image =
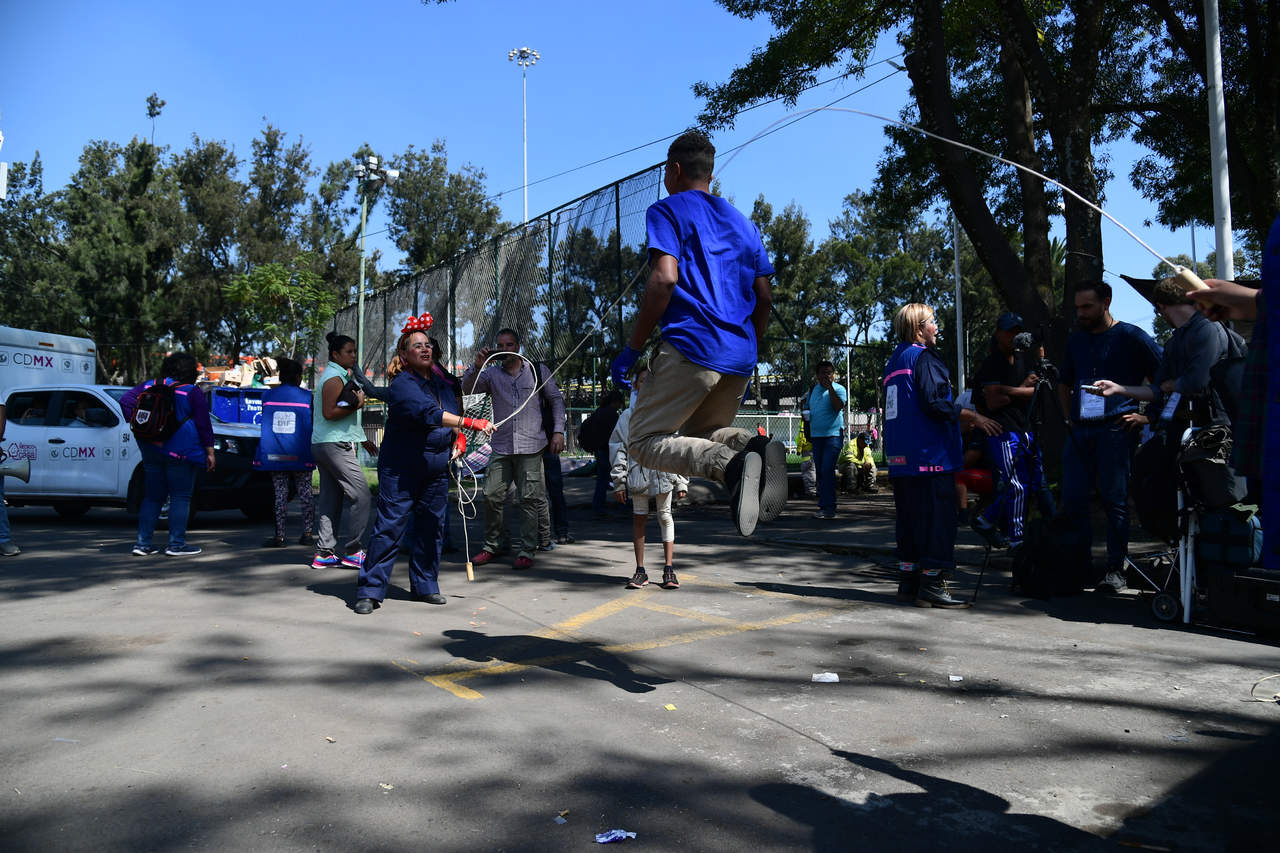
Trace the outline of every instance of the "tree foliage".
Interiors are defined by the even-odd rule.
[[[339,301],[353,293],[360,273],[360,198],[353,167],[373,150],[363,144],[350,159],[315,168],[308,145],[267,122],[243,159],[228,142],[197,137],[176,154],[137,137],[124,145],[104,140],[88,142],[68,186],[48,192],[38,152],[29,163],[14,163],[10,172],[11,193],[0,205],[0,306],[7,324],[94,338],[102,377],[131,383],[153,374],[165,352],[181,348],[210,363],[223,359],[234,364],[245,351],[268,355],[305,352]],[[443,141],[426,153],[411,148],[391,159],[403,172],[395,194],[378,187],[364,198],[371,211],[384,200],[407,268],[443,259],[488,237],[499,228],[497,208],[484,200],[483,172],[470,166],[448,172]],[[395,277],[379,269],[380,253],[373,250],[367,263],[367,287],[376,291]],[[153,121],[165,105],[154,93],[146,102]]]

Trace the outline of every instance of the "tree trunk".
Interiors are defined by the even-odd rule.
[[[998,290],[1010,306],[1034,323],[1047,319],[1048,311],[1027,280],[1023,265],[988,207],[981,185],[963,150],[947,143],[930,138],[929,143],[934,152],[941,181],[951,202],[953,211]],[[939,0],[918,0],[913,4],[912,45],[904,58],[923,126],[930,131],[948,139],[960,139],[955,116]]]
[[[1052,306],[1052,279],[1053,271],[1049,235],[1049,225],[1046,188],[1042,177],[1018,170],[1021,200],[1023,240],[1023,264],[1027,280],[1039,294],[1047,312],[1057,306]],[[1003,113],[1003,121],[1008,145],[1007,158],[1043,174],[1045,167],[1035,147],[1035,131],[1031,98],[1025,75],[1014,51],[1006,38],[1001,38],[1000,69],[1006,98]]]

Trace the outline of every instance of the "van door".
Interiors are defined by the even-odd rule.
[[[30,461],[30,482],[24,483],[17,478],[7,477],[4,485],[6,494],[14,496],[43,494],[48,472],[50,468],[47,447],[47,422],[51,415],[53,392],[33,389],[10,393],[5,402],[6,424],[4,446],[6,454],[13,459],[26,459]]]
[[[91,391],[67,389],[56,393],[53,400],[58,419],[49,425],[48,448],[51,463],[55,451],[61,455],[56,459],[56,484],[48,483],[51,494],[68,494],[103,497],[113,497],[119,494],[119,439],[121,420],[108,404]]]

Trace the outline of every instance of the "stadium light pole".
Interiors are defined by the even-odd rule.
[[[369,193],[382,184],[390,186],[399,178],[399,170],[382,168],[380,158],[374,155],[367,155],[364,161],[357,164],[354,170],[361,202],[360,247],[360,264],[357,300],[357,357],[356,370],[364,371],[364,303],[366,284],[366,252],[365,248],[368,201]],[[357,411],[357,423],[362,425],[362,413]]]
[[[510,50],[508,55],[509,61],[515,61],[522,71],[522,88],[523,118],[522,127],[523,149],[523,222],[528,223],[528,205],[527,132],[527,70],[535,64],[540,58],[539,52],[526,46]]]

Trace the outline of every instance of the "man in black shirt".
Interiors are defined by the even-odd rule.
[[[982,514],[975,516],[971,526],[994,547],[1020,547],[1030,494],[1041,494],[1045,488],[1042,463],[1030,429],[1029,409],[1033,401],[1038,378],[1025,364],[1024,352],[1015,350],[1014,337],[1024,330],[1022,317],[1012,312],[1005,312],[997,320],[990,353],[978,369],[975,380],[974,404],[978,412],[998,422],[1003,430],[999,435],[986,437],[987,448],[997,489],[997,498]]]

